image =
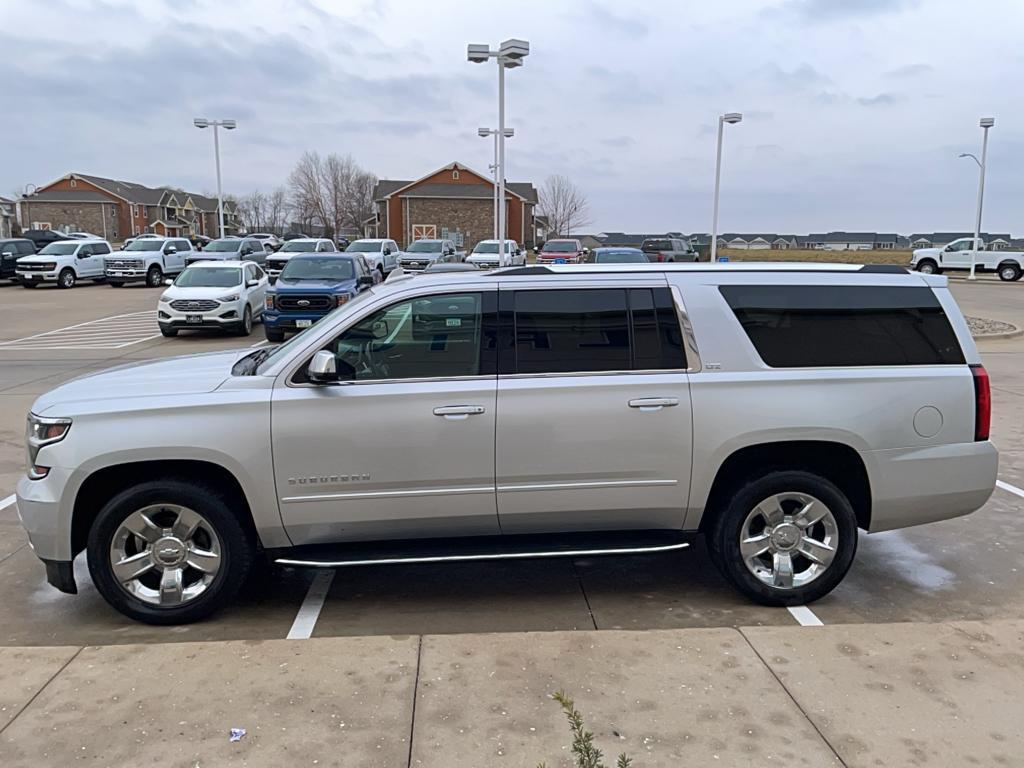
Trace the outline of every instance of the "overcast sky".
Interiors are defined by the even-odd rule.
[[[710,227],[717,115],[741,110],[743,123],[726,127],[720,230],[798,233],[835,229],[909,232],[973,229],[978,167],[959,152],[980,152],[979,116],[992,116],[984,229],[1024,234],[1024,3],[1019,0],[776,0],[613,2],[609,0],[278,0],[136,0],[0,0],[4,66],[0,73],[0,195],[75,171],[201,191],[215,189],[212,136],[191,126],[193,116],[236,118],[239,129],[221,137],[225,190],[240,194],[281,184],[303,150],[349,153],[380,178],[416,178],[455,159],[486,173],[493,146],[475,131],[497,123],[496,66],[467,63],[465,44],[521,37],[532,43],[526,66],[508,73],[509,180],[540,183],[551,173],[567,174],[589,197],[593,231],[708,231]]]

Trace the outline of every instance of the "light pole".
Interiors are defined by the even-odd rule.
[[[219,221],[219,228],[220,238],[225,237],[224,224],[224,213],[219,152],[219,146],[218,127],[222,127],[228,130],[234,130],[237,126],[236,121],[232,119],[216,120],[210,120],[203,118],[195,118],[193,122],[195,127],[202,129],[212,126],[214,136],[217,186]]]
[[[710,261],[715,263],[717,251],[717,237],[719,202],[721,162],[724,126],[725,123],[734,124],[739,123],[742,119],[742,114],[733,112],[721,115],[718,122],[717,145],[715,180],[713,206],[713,223],[711,237]]]
[[[497,238],[499,242],[499,266],[506,266],[505,240],[506,236],[505,173],[505,112],[504,81],[505,69],[523,66],[523,60],[529,53],[529,42],[522,40],[510,39],[502,42],[497,51],[484,44],[469,44],[467,48],[467,57],[470,62],[483,63],[492,58],[496,60],[498,67],[498,120],[497,137],[498,149],[497,154],[498,200],[498,229]]]
[[[980,118],[979,124],[983,131],[983,139],[982,154],[980,160],[971,153],[962,153],[958,157],[971,157],[979,167],[979,184],[977,200],[976,222],[972,244],[971,266],[969,276],[971,280],[976,279],[976,261],[980,238],[986,165],[988,131],[994,124],[994,118]]]
[[[498,187],[499,183],[498,170],[498,155],[499,151],[498,142],[498,135],[499,131],[496,129],[478,128],[478,136],[483,137],[494,136],[494,163],[488,167],[494,173],[493,206],[493,225],[494,239],[499,240],[498,211]],[[504,138],[510,138],[514,136],[514,129],[507,127],[504,131]]]

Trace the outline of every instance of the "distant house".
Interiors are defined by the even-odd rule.
[[[12,237],[16,220],[15,201],[0,196],[0,238]]]
[[[973,237],[974,232],[936,232],[934,233],[917,233],[910,235],[909,241],[912,248],[942,247],[957,239]],[[992,250],[1004,250],[1012,248],[1012,237],[1007,233],[995,233],[981,232],[979,236],[984,243]]]
[[[832,250],[890,250],[902,247],[907,247],[906,239],[894,233],[857,232],[834,231],[826,233],[812,233],[805,238],[797,237],[799,247],[809,249]]]
[[[77,173],[70,173],[57,180],[38,188],[35,193],[23,196],[20,201],[23,228],[49,228],[66,231],[77,230],[92,232],[114,242],[143,232],[175,236],[204,235],[210,237],[219,237],[218,201],[213,198],[168,187],[151,188],[136,183]],[[236,234],[240,226],[240,218],[235,202],[224,200],[225,233]]]
[[[773,233],[723,233],[717,237],[717,247],[741,250],[783,250],[797,247],[797,237],[792,235],[781,235]],[[710,235],[696,235],[691,237],[691,243],[695,245],[704,245],[710,243]],[[694,243],[694,238],[698,238],[698,242]]]

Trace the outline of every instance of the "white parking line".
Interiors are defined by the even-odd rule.
[[[786,608],[801,626],[824,626],[824,624],[807,606],[791,606]]]
[[[84,322],[0,343],[0,350],[24,351],[29,350],[38,351],[76,349],[97,349],[116,350],[161,337],[156,327],[156,311],[149,310],[117,315]]]
[[[1000,480],[996,480],[996,486],[1002,489],[1018,496],[1024,498],[1024,491],[1020,488]]]
[[[269,340],[264,340],[250,345],[250,349],[251,348],[259,347],[269,343]]]
[[[1,500],[0,501],[0,510],[3,510],[12,505],[16,502],[16,498],[15,494],[12,494],[7,497]]]
[[[314,629],[335,575],[335,570],[321,570],[316,573],[311,584],[308,592],[298,612],[286,639],[293,640],[310,638]]]

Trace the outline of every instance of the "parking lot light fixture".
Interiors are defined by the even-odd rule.
[[[485,138],[490,136],[494,136],[494,162],[488,167],[494,175],[494,184],[492,192],[493,204],[493,233],[494,239],[499,240],[498,211],[498,186],[499,182],[498,177],[498,130],[485,128],[478,128],[478,136]],[[510,128],[506,128],[504,132],[504,138],[510,138],[514,136],[514,129]]]
[[[229,131],[238,127],[235,119],[211,120],[204,118],[194,118],[193,123],[195,127],[202,129],[213,126],[217,183],[219,231],[221,239],[225,236],[224,217],[224,211],[219,153],[219,143],[218,128],[222,127]]]
[[[719,117],[718,125],[716,159],[715,181],[713,203],[713,222],[711,236],[710,261],[715,263],[717,256],[717,237],[719,204],[720,180],[724,123],[735,124],[742,120],[742,114],[737,112],[728,112]]]
[[[506,136],[505,119],[504,78],[505,69],[518,67],[523,65],[525,57],[529,55],[530,50],[529,41],[517,39],[509,39],[502,42],[497,51],[484,44],[468,44],[467,49],[467,60],[473,63],[484,63],[493,58],[498,66],[498,115],[496,171],[498,189],[496,194],[500,202],[497,206],[497,234],[499,253],[499,266],[507,266],[505,247],[506,229],[505,180],[505,140]]]
[[[994,126],[994,117],[980,118],[979,125],[983,130],[983,140],[982,151],[980,160],[971,153],[963,153],[958,157],[972,157],[979,167],[979,185],[977,199],[976,222],[972,244],[970,273],[968,279],[976,280],[976,270],[977,254],[980,241],[980,234],[982,215],[986,165],[988,130]]]

